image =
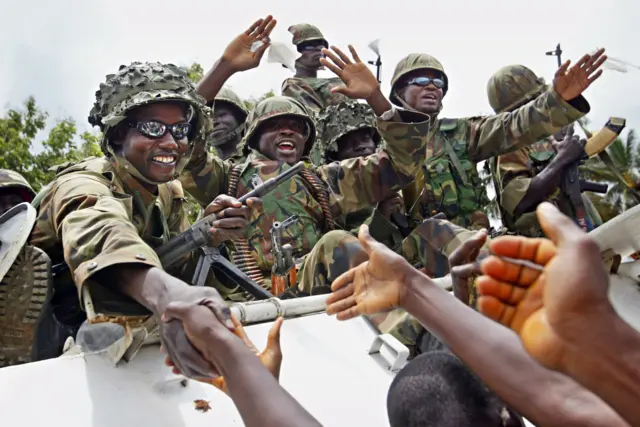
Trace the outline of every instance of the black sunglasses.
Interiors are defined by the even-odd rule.
[[[425,87],[432,83],[435,87],[440,89],[444,88],[445,84],[443,80],[439,78],[419,77],[415,77],[407,82],[407,85],[415,85]]]
[[[155,120],[148,120],[144,121],[130,121],[128,127],[135,128],[143,135],[151,139],[159,139],[166,135],[169,131],[175,140],[181,140],[189,135],[191,128],[191,124],[186,122],[169,125]]]

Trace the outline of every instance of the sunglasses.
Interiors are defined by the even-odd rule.
[[[151,139],[158,139],[164,137],[169,131],[175,140],[181,140],[185,138],[189,135],[191,128],[191,123],[179,123],[170,125],[154,120],[147,120],[145,121],[130,121],[128,127],[135,128],[143,135]]]
[[[431,84],[440,89],[444,88],[445,84],[443,80],[439,78],[419,77],[415,77],[407,82],[407,85],[415,85],[425,87]]]
[[[299,52],[308,51],[312,51],[324,48],[328,48],[327,44],[321,41],[317,42],[311,42],[303,44],[297,47]]]

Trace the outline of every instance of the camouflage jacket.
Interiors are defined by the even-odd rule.
[[[392,122],[378,121],[380,131],[388,142],[387,149],[365,158],[354,158],[317,167],[309,164],[310,169],[328,193],[327,207],[333,218],[339,218],[348,213],[369,207],[390,196],[412,180],[425,152],[423,139],[414,137],[428,132],[429,122],[427,115],[404,112],[403,117],[407,122]],[[291,243],[298,256],[304,256],[324,233],[326,220],[318,200],[311,196],[308,183],[297,177],[281,185],[281,188],[266,195],[263,199],[263,213],[254,213],[246,235],[251,244],[252,252],[262,271],[269,272],[271,265],[269,230],[273,221],[283,221],[293,214],[300,215],[299,225],[291,233],[292,239]],[[180,179],[185,189],[203,204],[211,202],[212,196],[227,191],[220,186],[229,184],[230,165],[210,154],[185,168]],[[254,173],[264,180],[276,175],[286,166],[267,159],[254,151],[243,168],[235,196],[240,196],[249,190],[249,183]]]
[[[158,186],[158,195],[149,192],[133,177],[123,170],[118,168],[108,158],[90,158],[78,163],[64,165],[58,169],[57,177],[43,191],[44,196],[39,204],[38,215],[30,243],[46,251],[54,265],[66,263],[69,269],[55,276],[54,283],[55,294],[54,305],[60,305],[64,316],[78,316],[81,309],[78,298],[79,292],[83,286],[89,286],[96,310],[105,314],[117,314],[138,315],[147,314],[145,309],[112,288],[107,277],[98,273],[110,267],[121,264],[140,264],[162,268],[160,261],[153,248],[160,245],[189,226],[182,187],[178,181],[172,181]],[[170,274],[183,275],[185,265]]]
[[[344,95],[331,93],[331,88],[343,85],[342,79],[336,78],[322,78],[300,77],[293,77],[285,80],[282,85],[281,91],[283,96],[288,96],[293,98],[304,104],[310,111],[316,113],[329,105],[334,105],[349,99]]]
[[[491,170],[501,215],[504,226],[513,232],[530,237],[545,237],[537,219],[535,211],[525,213],[517,216],[514,211],[524,197],[531,183],[532,178],[538,174],[549,164],[556,154],[549,137],[523,149],[500,156],[491,160]],[[557,188],[548,196],[546,201],[550,202],[557,206],[560,210],[568,215],[573,216],[575,212],[568,197]],[[583,193],[582,197],[590,220],[597,226],[602,225],[602,220],[588,198]]]
[[[438,212],[444,212],[448,219],[461,226],[468,228],[477,228],[488,227],[488,219],[484,211],[488,200],[477,171],[476,164],[483,160],[520,149],[554,133],[581,117],[589,110],[589,105],[583,97],[579,97],[570,104],[563,100],[554,90],[550,89],[531,102],[511,112],[506,112],[492,116],[457,119],[437,119],[429,135],[422,136],[427,140],[426,159],[414,182],[402,191],[407,210],[417,222]],[[415,203],[419,197],[421,203]]]

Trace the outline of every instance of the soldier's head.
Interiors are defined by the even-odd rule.
[[[498,400],[460,360],[452,354],[442,351],[432,351],[421,355],[408,364],[396,375],[388,391],[387,402],[388,417],[391,427],[426,427],[430,426],[449,427],[467,426],[484,427],[497,427],[501,426],[518,427],[523,426],[521,419],[504,408],[504,404]]]
[[[35,198],[35,192],[24,177],[20,173],[5,169],[0,169],[0,216],[13,207],[21,203],[26,202],[30,203]]]
[[[314,122],[305,106],[291,97],[276,96],[268,98],[258,103],[250,113],[247,120],[247,132],[245,139],[247,146],[256,150],[271,160],[283,161],[290,164],[295,164],[304,156],[308,156],[310,152],[316,137],[316,130]]]
[[[96,93],[96,101],[90,113],[89,122],[95,126],[99,126],[104,135],[101,145],[103,152],[119,166],[123,167],[144,184],[153,185],[167,182],[177,177],[188,161],[196,143],[203,143],[212,129],[211,112],[184,70],[172,64],[134,62],[128,66],[121,66],[118,73],[109,75]]]
[[[375,152],[382,139],[376,127],[374,115],[369,105],[352,101],[346,101],[338,104],[329,106],[320,113],[317,120],[319,140],[314,148],[323,151],[323,162],[339,161],[351,158],[368,156]]]
[[[215,98],[212,104],[213,110],[213,129],[209,140],[210,144],[216,147],[229,144],[235,144],[239,143],[243,136],[245,128],[245,123],[249,112],[238,95],[229,88],[223,87]]]
[[[439,61],[430,55],[417,53],[413,53],[402,59],[396,66],[391,83],[390,100],[396,105],[418,111],[427,114],[436,114],[442,109],[442,100],[448,89],[448,79],[443,67]]]
[[[290,26],[288,30],[293,36],[292,41],[301,55],[296,62],[297,65],[307,69],[317,70],[323,67],[319,60],[324,56],[322,53],[322,48],[328,48],[328,43],[318,28],[310,24],[303,23]]]
[[[523,65],[510,65],[502,68],[495,73],[489,80],[487,84],[487,95],[491,106],[495,113],[510,112],[526,104],[536,98],[548,88],[543,78],[538,77],[533,71]]]

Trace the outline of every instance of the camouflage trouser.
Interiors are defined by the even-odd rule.
[[[427,219],[419,226],[403,241],[402,252],[406,259],[413,264],[420,263],[430,277],[442,277],[449,272],[448,258],[458,247],[475,235],[476,231],[467,230],[443,219]],[[441,349],[445,346],[432,335],[412,316],[402,309],[397,309],[389,313],[371,316],[370,320],[375,324],[382,333],[390,333],[410,349],[414,355],[428,351]],[[488,238],[484,248],[488,247],[489,241]]]
[[[331,231],[323,236],[305,258],[304,262],[298,271],[298,296],[329,293],[332,282],[338,277],[353,267],[367,260],[367,255],[356,237],[345,231]]]

